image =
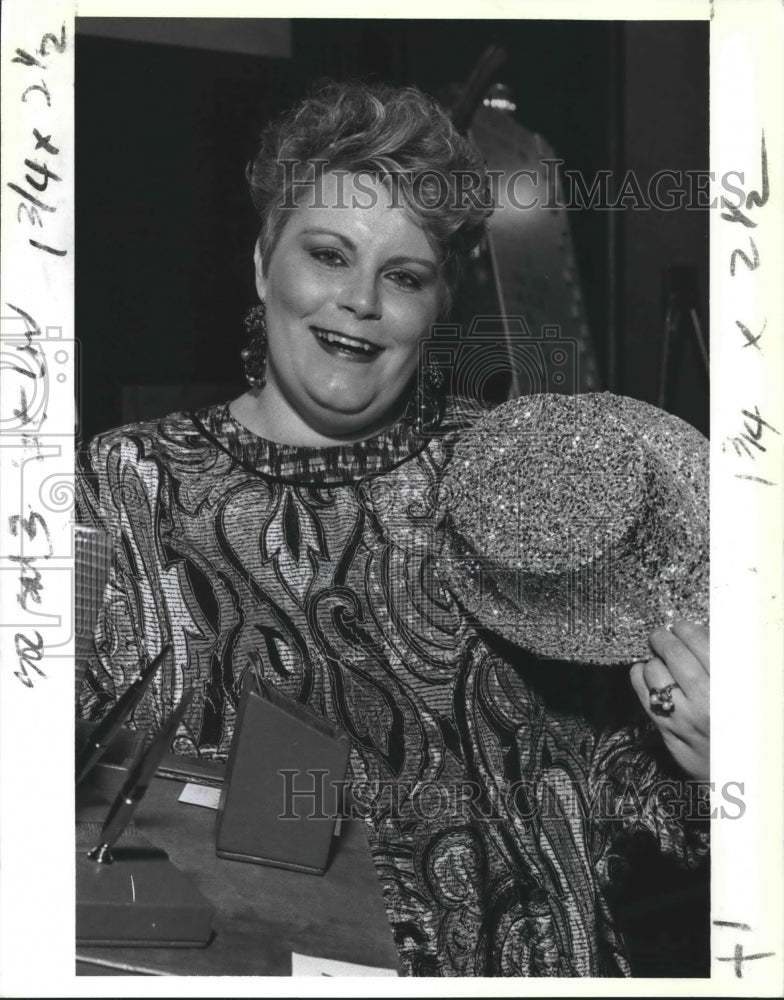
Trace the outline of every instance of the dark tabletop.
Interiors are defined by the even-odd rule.
[[[291,952],[390,969],[397,969],[397,955],[363,827],[358,819],[345,822],[326,875],[320,876],[216,858],[214,849],[216,810],[177,802],[184,783],[160,778],[153,782],[135,817],[135,828],[157,847],[164,849],[174,863],[215,907],[214,936],[205,948],[107,947],[76,946],[77,974],[230,975],[291,975]],[[89,818],[87,809],[81,808],[81,818]]]

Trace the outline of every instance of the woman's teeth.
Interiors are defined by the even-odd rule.
[[[333,332],[313,327],[320,340],[324,342],[337,345],[348,350],[366,354],[369,356],[376,353],[380,350],[377,346],[373,345],[368,342],[347,337],[343,335]]]

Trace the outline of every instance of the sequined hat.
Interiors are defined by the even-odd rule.
[[[482,624],[542,657],[596,664],[629,663],[652,656],[647,638],[652,629],[681,618],[707,624],[709,612],[709,469],[707,440],[689,424],[649,404],[607,392],[570,397],[551,394],[528,396],[500,406],[478,420],[459,440],[443,483],[449,518],[445,544],[439,556],[440,572],[458,599]]]

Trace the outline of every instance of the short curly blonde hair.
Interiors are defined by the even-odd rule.
[[[401,206],[425,232],[441,263],[444,290],[442,312],[447,313],[467,259],[483,235],[492,206],[483,158],[473,143],[459,134],[438,102],[414,87],[396,88],[377,84],[329,82],[264,129],[256,157],[247,166],[247,176],[252,198],[261,221],[260,248],[265,270],[287,219],[287,210],[296,207],[293,189],[311,181],[316,173],[332,170],[372,174],[383,179],[402,178],[408,182],[397,185]]]

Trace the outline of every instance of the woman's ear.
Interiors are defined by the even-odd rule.
[[[260,299],[264,300],[266,296],[266,279],[263,272],[263,263],[261,247],[261,239],[256,240],[254,252],[255,285]]]

